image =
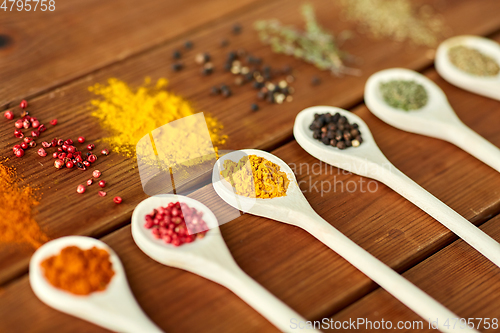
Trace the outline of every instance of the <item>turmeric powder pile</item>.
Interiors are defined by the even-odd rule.
[[[238,163],[228,159],[224,161],[223,168],[221,175],[233,186],[236,194],[248,197],[262,199],[286,196],[287,189],[290,182],[285,172],[281,171],[279,166],[263,158],[256,155],[249,155],[241,158]]]
[[[52,256],[44,260],[41,265],[44,271],[45,278],[55,287],[77,295],[87,295],[93,292],[105,290],[115,273],[112,267],[109,254],[106,250],[93,247],[87,250],[83,250],[75,246],[67,246],[57,255]]]
[[[222,126],[215,118],[206,115],[201,118],[191,118],[191,122],[197,119],[197,123],[181,126],[181,128],[190,127],[189,133],[181,133],[184,137],[181,144],[179,141],[179,131],[172,130],[171,126],[162,131],[157,129],[168,123],[193,115],[197,113],[191,104],[179,96],[164,89],[168,84],[167,79],[161,78],[152,86],[150,79],[146,77],[145,84],[137,89],[133,89],[124,82],[115,78],[110,78],[107,85],[96,84],[88,89],[100,98],[93,99],[91,103],[94,109],[92,115],[100,121],[101,126],[110,132],[111,136],[103,140],[110,143],[112,150],[128,157],[135,157],[137,145],[137,156],[152,155],[153,160],[158,153],[155,146],[161,146],[161,151],[167,151],[169,156],[160,156],[169,160],[164,162],[171,166],[184,161],[200,157],[199,146],[211,147],[212,152],[225,143],[227,136],[221,134]],[[153,138],[153,148],[140,146],[141,141],[151,146],[148,135]],[[154,153],[145,153],[154,151]],[[144,138],[148,140],[140,140]]]
[[[28,186],[24,187],[20,187],[17,183],[18,180],[14,170],[0,163],[0,201],[2,204],[0,206],[0,243],[27,243],[36,248],[40,247],[44,243],[50,240],[42,231],[33,217],[33,208],[39,204],[34,189]]]

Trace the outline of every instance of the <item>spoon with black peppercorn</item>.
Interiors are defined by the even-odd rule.
[[[144,332],[159,333],[163,332],[146,316],[136,301],[128,285],[124,269],[118,256],[109,246],[98,240],[89,237],[77,236],[69,236],[56,239],[45,244],[36,251],[30,260],[29,275],[30,284],[36,296],[43,302],[55,309],[93,323],[116,332]],[[105,290],[94,292],[85,296],[73,294],[55,287],[46,280],[41,263],[47,258],[59,254],[64,247],[76,246],[84,250],[94,247],[106,250],[109,254],[109,259],[112,264],[112,268],[115,273]]]
[[[368,127],[361,118],[354,114],[345,110],[333,107],[323,106],[318,106],[305,109],[299,113],[295,121],[294,130],[294,136],[301,147],[313,156],[326,163],[362,176],[377,180],[385,184],[430,215],[461,238],[495,264],[500,267],[500,244],[453,210],[420,186],[394,166],[382,153],[375,142]],[[312,132],[308,126],[314,119],[314,115],[318,113],[330,113],[337,112],[344,116],[351,122],[357,123],[363,138],[363,142],[359,147],[342,150],[324,144],[312,138]]]
[[[490,39],[477,36],[462,35],[450,38],[442,42],[437,49],[435,61],[435,66],[438,73],[446,80],[454,85],[477,94],[495,99],[500,100],[500,73],[499,69],[500,63],[500,44]],[[468,49],[469,55],[459,60],[465,63],[460,66],[466,66],[465,69],[469,69],[472,73],[463,70],[456,66],[450,59],[450,52],[453,48],[462,46]],[[489,66],[486,59],[477,59],[477,57],[489,57]],[[470,56],[472,51],[476,56],[476,60]],[[479,61],[479,64],[474,64],[473,61]],[[478,50],[479,54],[473,52]]]
[[[248,276],[236,263],[230,253],[221,235],[217,219],[211,210],[199,201],[180,195],[166,194],[151,197],[143,201],[135,208],[132,218],[132,236],[137,245],[143,252],[156,261],[162,264],[182,269],[204,277],[226,287],[251,306],[280,330],[284,332],[290,331],[290,323],[294,319],[300,322],[307,322],[302,317]],[[159,207],[167,207],[168,203],[182,202],[190,208],[202,213],[202,217],[208,228],[207,232],[203,238],[177,246],[165,243],[162,239],[157,239],[152,235],[151,230],[145,227],[146,216]],[[188,216],[187,209],[183,209],[183,215]],[[318,332],[316,329],[311,332]]]
[[[450,105],[443,91],[432,81],[419,73],[405,69],[394,68],[377,72],[370,77],[366,84],[364,97],[366,105],[371,112],[383,121],[392,126],[405,131],[436,138],[447,141],[462,149],[496,170],[500,173],[500,149],[482,137],[464,124],[458,117]],[[427,94],[427,103],[419,109],[407,111],[394,108],[387,104],[380,89],[381,84],[396,80],[413,81],[424,87]]]
[[[219,158],[213,169],[212,178],[213,187],[218,195],[227,203],[235,208],[247,213],[267,218],[302,228],[341,256],[400,301],[424,319],[438,318],[439,330],[443,332],[463,332],[457,329],[449,328],[442,325],[448,318],[459,318],[457,316],[396,272],[373,256],[340,232],[315,212],[305,198],[298,185],[292,170],[286,163],[274,155],[260,150],[250,149],[245,149],[229,153]],[[236,193],[232,186],[221,174],[225,160],[231,160],[237,163],[243,156],[257,155],[279,166],[281,171],[285,172],[290,182],[286,191],[286,196],[263,199],[246,197]],[[301,117],[301,124],[313,118],[315,112],[320,111],[329,112],[332,108],[320,109]],[[320,142],[315,140],[310,136],[312,146],[324,147],[341,151],[336,148],[326,146]],[[361,132],[364,136],[366,125],[362,125]],[[467,328],[468,333],[477,331]],[[306,123],[303,128],[309,131]],[[327,155],[323,150],[318,153]],[[371,143],[366,146],[372,147]],[[344,151],[348,153],[350,149]]]

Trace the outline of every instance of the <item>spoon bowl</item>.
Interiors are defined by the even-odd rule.
[[[496,170],[500,172],[500,149],[489,142],[464,124],[455,113],[441,88],[428,78],[416,72],[405,69],[395,68],[380,71],[372,75],[366,83],[364,97],[368,109],[381,120],[392,126],[405,131],[423,135],[447,141],[457,146]],[[380,89],[381,84],[393,80],[411,80],[423,86],[428,94],[428,103],[420,109],[407,111],[394,108],[385,102]]]
[[[500,73],[494,76],[479,76],[470,74],[456,67],[450,60],[448,55],[450,48],[461,45],[467,47],[475,49],[484,54],[494,59],[500,66],[500,44],[490,39],[477,36],[463,35],[450,38],[442,42],[439,46],[436,53],[435,66],[439,74],[446,80],[452,84],[465,90],[481,95],[495,99],[500,100]]]
[[[127,282],[125,272],[119,258],[113,250],[103,242],[89,237],[75,236],[69,236],[56,239],[45,244],[37,250],[30,260],[29,278],[31,286],[35,294],[40,300],[53,308],[65,313],[75,316],[114,331],[123,332],[163,332],[157,326],[150,321],[138,305],[131,292]],[[112,266],[115,274],[105,290],[93,293],[85,296],[75,295],[52,286],[44,276],[41,262],[51,256],[59,254],[61,250],[68,246],[76,246],[82,249],[88,249],[94,247],[105,250],[109,253]]]
[[[213,176],[213,185],[217,194],[230,205],[245,212],[296,226],[302,228],[341,256],[423,318],[427,320],[431,318],[438,318],[439,323],[444,323],[447,318],[457,318],[457,316],[430,297],[390,268],[357,245],[322,218],[313,210],[302,193],[290,168],[285,162],[270,153],[253,149],[247,149],[230,153],[220,158],[214,166]],[[285,196],[266,199],[254,198],[248,198],[235,193],[230,184],[220,174],[226,160],[230,159],[237,163],[244,155],[256,155],[264,158],[278,165],[282,171],[286,173],[290,182]],[[356,153],[354,149],[346,155],[348,160],[360,166],[362,158],[360,152],[367,148],[360,148]],[[304,129],[303,124],[296,120],[294,131],[296,139],[299,132]],[[369,137],[366,125],[360,123],[360,130],[363,136],[366,132]],[[440,325],[439,330],[446,332],[451,332],[455,330]],[[320,108],[312,109],[310,116],[314,117],[314,112]],[[376,161],[379,156],[374,153],[373,157]],[[370,147],[369,143],[364,147]]]
[[[148,198],[140,203],[134,211],[132,218],[132,235],[135,242],[142,251],[153,259],[162,264],[182,269],[197,274],[224,286],[231,290],[282,331],[289,331],[291,318],[306,322],[303,318],[262,287],[241,270],[232,257],[221,235],[217,219],[210,209],[201,203],[191,198],[179,195],[167,194]],[[145,217],[158,207],[167,205],[175,202],[181,202],[203,213],[203,219],[209,228],[204,237],[177,247],[155,238],[151,234],[151,230],[144,227]]]

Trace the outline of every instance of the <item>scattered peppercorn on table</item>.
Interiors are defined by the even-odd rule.
[[[115,78],[137,88],[149,76],[152,82],[167,77],[169,90],[191,102],[194,109],[209,114],[224,126],[220,133],[228,137],[221,150],[255,148],[270,151],[290,165],[304,194],[314,210],[341,232],[462,318],[488,318],[491,327],[481,326],[481,331],[499,331],[491,324],[500,320],[500,270],[434,219],[382,184],[321,163],[302,149],[291,135],[296,114],[308,106],[331,105],[351,110],[367,123],[380,149],[398,169],[493,238],[500,242],[500,174],[450,143],[394,129],[372,115],[363,103],[363,90],[367,77],[383,68],[402,67],[420,72],[442,88],[462,122],[500,148],[500,102],[462,90],[442,80],[433,67],[434,48],[383,39],[375,40],[358,32],[342,44],[342,49],[359,60],[349,66],[360,70],[361,76],[336,77],[296,58],[274,53],[268,45],[262,44],[253,26],[255,21],[277,18],[282,24],[303,28],[302,1],[273,0],[264,2],[254,0],[120,1],[77,0],[65,3],[56,0],[55,11],[0,11],[0,111],[13,110],[16,119],[0,118],[0,155],[3,165],[14,168],[20,184],[37,190],[40,197],[34,218],[49,239],[70,235],[88,235],[106,242],[121,257],[133,295],[149,318],[166,332],[275,332],[277,328],[225,287],[185,271],[161,265],[146,256],[133,241],[130,228],[131,215],[137,204],[148,197],[143,190],[136,159],[115,152],[102,139],[110,135],[93,115],[90,101],[96,97],[87,88]],[[248,275],[307,320],[392,322],[393,330],[401,321],[406,332],[431,332],[430,325],[302,229],[245,214],[221,226],[222,235],[235,261]],[[0,237],[0,332],[107,332],[103,328],[54,310],[37,299],[28,283],[28,262],[35,248]],[[108,150],[94,162],[109,195],[100,197],[98,180],[88,183],[91,173],[67,168],[56,170],[50,157],[37,154],[38,147],[29,149],[18,159],[11,150],[20,141],[13,134],[21,100],[27,100],[30,112],[48,128],[41,138],[66,138],[95,144],[96,151]],[[228,52],[245,50],[272,68],[291,67],[293,92],[277,104],[258,100],[252,85],[234,83],[234,74],[223,69]],[[415,3],[433,5],[453,35],[467,34],[484,36],[500,42],[500,2],[487,0],[421,1]],[[337,34],[347,29],[357,32],[357,24],[341,19],[340,1],[314,0],[310,2],[322,27]],[[216,194],[207,177],[200,176],[187,188],[178,187],[178,192],[201,201],[217,214],[227,206]],[[198,65],[197,54],[210,54],[210,67],[205,58]],[[87,190],[77,194],[77,184],[87,184]],[[8,226],[0,223],[0,233],[6,236]],[[410,327],[408,323],[422,321],[422,328]]]

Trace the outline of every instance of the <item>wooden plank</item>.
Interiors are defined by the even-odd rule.
[[[175,91],[193,100],[200,109],[214,114],[224,122],[230,138],[227,148],[268,147],[290,136],[294,115],[304,107],[319,103],[346,106],[360,99],[366,76],[374,71],[394,65],[415,68],[428,63],[424,56],[426,49],[419,48],[409,53],[405,44],[367,40],[362,37],[345,46],[352,54],[370,54],[361,67],[363,77],[338,79],[322,76],[324,84],[316,88],[310,88],[308,79],[317,71],[313,68],[280,55],[271,54],[268,48],[260,45],[250,27],[251,23],[258,18],[277,17],[288,23],[299,22],[298,2],[275,2],[263,5],[238,17],[245,29],[241,37],[231,39],[231,47],[255,50],[255,54],[263,57],[272,65],[291,63],[297,72],[296,95],[293,103],[284,105],[272,105],[253,115],[246,109],[254,98],[254,92],[234,89],[238,95],[225,101],[207,95],[208,87],[222,82],[220,77],[197,77],[199,68],[191,62],[196,51],[210,51],[220,69],[225,51],[217,46],[220,36],[227,36],[233,22],[226,21],[190,37],[198,47],[188,56],[188,69],[174,76],[165,64],[177,42],[169,44],[115,65],[30,101],[32,113],[44,122],[57,117],[61,123],[45,133],[46,137],[72,137],[81,133],[90,141],[98,140],[105,135],[91,118],[87,109],[90,96],[86,88],[95,82],[103,82],[109,77],[116,76],[134,85],[140,84],[144,76],[153,73],[153,78],[164,76],[172,77],[171,85]],[[37,219],[51,237],[74,234],[99,236],[127,223],[136,204],[146,197],[142,191],[134,160],[114,155],[99,159],[96,165],[108,181],[108,195],[104,201],[98,197],[95,189],[83,196],[78,196],[75,191],[76,185],[85,181],[89,175],[75,170],[53,171],[50,159],[44,160],[44,166],[38,165],[39,159],[30,152],[29,156],[11,162],[27,182],[40,187],[43,195]],[[411,151],[413,160],[405,161],[404,150],[388,150],[393,144],[403,149],[400,139],[386,142],[374,133],[382,148],[391,159],[414,179],[429,187],[432,192],[470,219],[480,221],[486,216],[498,210],[498,200],[492,198],[492,189],[496,184],[491,170],[451,146],[410,135],[417,148]],[[491,30],[492,8],[499,5],[489,1],[477,1],[472,5],[466,1],[457,1],[444,8],[447,21],[459,32],[466,30],[477,34]],[[0,257],[0,284],[26,271],[31,249],[11,246],[2,246]],[[399,258],[391,265],[402,269],[453,238],[437,225],[440,235],[439,242],[427,241],[424,236],[418,236],[415,244],[425,243],[424,251],[409,252],[405,258]],[[439,160],[422,169],[420,174],[414,167],[416,161],[427,161],[427,149],[421,142],[427,142],[434,147],[442,146],[451,157],[445,161]],[[318,0],[315,4],[321,21],[330,29],[339,30],[346,24],[330,19],[330,1]],[[16,141],[10,137],[12,128],[5,125],[0,131],[2,156],[11,156],[11,147]],[[491,176],[483,178],[453,178],[460,174],[450,160],[460,164],[466,170],[483,170]],[[350,296],[334,300],[318,308],[314,307],[313,314],[326,312],[348,303],[357,296]],[[355,195],[339,195],[340,210],[353,209],[357,215],[360,211],[353,203],[366,207],[365,201],[345,201]],[[483,112],[496,107],[496,102],[465,94],[472,103],[481,103]],[[494,118],[474,125],[479,132],[491,140],[494,131],[487,133]],[[467,18],[463,23],[457,19],[466,14],[483,12],[484,19],[473,26]],[[293,153],[284,160],[299,163],[308,157],[296,145]],[[401,240],[406,232],[391,229],[378,232],[379,237],[393,237]],[[378,201],[368,200],[376,208],[365,212],[364,218],[381,218]],[[469,187],[486,194],[486,200],[471,199],[464,193]],[[431,179],[441,173],[445,173],[450,166],[450,176],[434,186]],[[387,201],[405,204],[404,200],[389,191]],[[110,202],[114,195],[121,195],[125,200],[119,207]],[[397,131],[381,124],[380,131],[387,131],[387,138]],[[459,192],[444,187],[456,180]],[[399,57],[386,58],[388,48]],[[336,220],[339,215],[332,211],[328,219]],[[367,280],[360,280],[365,288],[371,288]],[[414,207],[414,216],[425,219]],[[327,299],[329,295],[318,292],[317,296]],[[396,214],[389,218],[395,220],[402,218]],[[377,238],[367,248],[378,248],[374,242]],[[310,303],[297,301],[299,307]],[[321,273],[325,279],[331,271]],[[463,92],[457,91],[457,101]],[[229,82],[229,73],[223,81]],[[349,220],[343,220],[347,227]],[[309,165],[315,160],[309,159]]]
[[[35,95],[117,61],[122,60],[194,29],[199,28],[230,13],[236,12],[256,2],[251,0],[235,1],[220,0],[214,1],[199,1],[195,0],[181,1],[117,1],[85,0],[87,1],[56,1],[56,10],[41,12],[40,7],[35,11],[6,11],[0,10],[0,33],[9,37],[10,43],[0,50],[0,110],[8,103],[18,103],[20,99]],[[182,47],[183,40],[178,40],[175,47]]]
[[[273,152],[294,168],[307,198],[318,213],[361,246],[398,271],[405,271],[456,238],[441,225],[388,188],[379,183],[377,191],[371,193],[365,189],[375,187],[364,182],[364,191],[360,188],[363,178],[332,168],[326,168],[300,148],[297,143],[292,142]],[[322,318],[340,310],[375,289],[376,285],[344,260],[298,228],[249,215],[245,215],[221,227],[225,241],[240,267],[271,292],[308,319]],[[164,329],[172,332],[201,331],[273,331],[272,327],[254,311],[224,288],[189,273],[162,266],[147,258],[134,244],[128,226],[105,237],[105,241],[117,251],[125,265],[132,289],[148,315]],[[487,210],[497,205],[496,190],[500,177],[495,171],[458,149],[444,142],[399,131],[379,121],[364,108],[353,110],[368,123],[383,151],[393,163],[465,217],[475,222],[483,221],[492,213]],[[9,285],[0,300],[0,310],[24,306],[23,323],[15,314],[0,321],[0,328],[9,329],[36,322],[39,331],[51,331],[59,324],[75,333],[92,329],[88,324],[51,310],[34,298],[26,277]],[[443,87],[463,120],[497,144],[499,138],[488,129],[499,120],[494,112],[497,102],[465,93],[440,81],[433,71],[427,74]],[[215,192],[208,186],[191,195],[209,206],[218,213],[226,211],[220,201],[214,201]],[[322,182],[338,186],[336,191],[319,192]],[[459,254],[467,259],[477,253],[468,246]],[[404,306],[394,300],[390,303],[396,311],[405,311]],[[479,113],[468,113],[470,105],[476,105]],[[421,280],[413,282],[421,288]],[[414,168],[415,161],[420,161],[419,166]],[[163,288],[157,286],[176,286]]]
[[[426,292],[462,318],[483,318],[489,318],[489,324],[494,319],[498,322],[500,315],[500,269],[478,253],[471,251],[469,246],[463,240],[458,240],[404,273],[405,277],[422,288]],[[394,325],[400,322],[421,320],[408,309],[402,306],[391,296],[381,289],[377,289],[357,302],[346,308],[332,317],[333,320],[343,321],[358,318],[365,318],[373,322],[382,319],[390,319]],[[500,217],[496,216],[481,226],[482,230],[490,235],[500,242],[500,229],[499,225]],[[478,330],[482,332],[497,332],[499,326],[488,329],[483,323]],[[433,332],[426,323],[423,329],[417,332]],[[479,319],[474,319],[475,327],[479,324]],[[452,326],[454,321],[449,321]]]

